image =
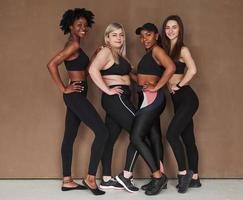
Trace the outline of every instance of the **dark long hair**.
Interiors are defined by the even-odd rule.
[[[158,34],[157,46],[158,44],[161,48],[162,46],[162,38],[160,34],[158,32],[159,36]]]
[[[162,46],[168,55],[174,60],[178,60],[180,56],[181,49],[184,45],[183,39],[184,33],[184,27],[182,21],[180,17],[176,15],[169,15],[164,21],[162,27],[162,35],[161,33],[162,41]],[[179,27],[179,32],[177,41],[172,50],[171,48],[171,44],[170,40],[166,35],[165,31],[166,25],[169,20],[173,20],[177,22]]]

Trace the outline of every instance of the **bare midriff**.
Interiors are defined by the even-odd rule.
[[[149,85],[153,85],[155,86],[159,80],[161,78],[155,75],[139,74],[137,74],[137,77],[138,85],[142,85],[141,86],[149,84]]]
[[[104,82],[105,82],[107,86],[118,85],[130,85],[131,81],[130,83],[130,79],[129,75],[104,75],[103,77],[102,75]]]
[[[184,74],[174,74],[170,79],[170,81],[169,79],[167,86],[168,84],[168,88],[170,92],[172,91],[171,88],[176,86],[176,85],[182,81]]]
[[[68,71],[68,73],[70,81],[82,81],[86,80],[86,71],[82,70],[83,71]]]

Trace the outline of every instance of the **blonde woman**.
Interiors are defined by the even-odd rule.
[[[102,160],[103,168],[103,178],[100,185],[100,188],[105,189],[109,188],[120,189],[124,187],[111,177],[111,166],[113,150],[113,147],[122,129],[130,132],[132,125],[133,118],[134,118],[136,109],[130,100],[131,93],[129,87],[131,83],[130,78],[130,74],[135,80],[135,77],[131,75],[131,66],[126,57],[126,49],[125,32],[121,24],[116,23],[112,23],[105,29],[104,39],[105,45],[97,54],[90,66],[89,71],[91,77],[94,82],[102,91],[102,105],[106,113],[106,118],[105,122],[109,132],[109,137],[104,152]],[[132,172],[134,164],[138,155],[136,149],[130,144],[127,151],[126,164],[124,173],[127,183],[124,188],[131,192],[138,191],[138,188],[133,185],[132,178]]]

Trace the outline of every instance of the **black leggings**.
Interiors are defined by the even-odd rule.
[[[84,122],[95,134],[95,138],[92,145],[88,174],[95,176],[97,171],[98,165],[100,161],[103,154],[104,146],[107,140],[108,136],[108,131],[105,126],[101,118],[93,106],[86,97],[87,93],[87,81],[81,81],[80,85],[84,86],[84,91],[80,92],[75,92],[68,94],[64,94],[63,97],[67,108],[65,124],[65,130],[62,145],[61,151],[62,155],[63,171],[63,176],[71,176],[71,169],[73,149],[73,144],[77,134],[80,122]]]
[[[165,96],[162,88],[159,91],[154,93],[150,92],[141,91],[139,94],[139,101],[141,105],[139,110],[138,110],[134,119],[132,128],[131,137],[131,142],[136,148],[144,159],[148,165],[152,173],[160,169],[160,163],[163,159],[163,149],[161,137],[160,122],[159,118],[165,107],[166,102],[165,101]],[[150,142],[149,146],[145,138],[148,138]]]
[[[193,171],[194,173],[198,173],[198,152],[197,147],[195,141],[193,126],[193,121],[192,117],[197,110],[199,105],[199,101],[197,96],[190,86],[185,86],[178,90],[175,94],[171,95],[174,106],[174,110],[175,114],[168,128],[167,135],[167,139],[171,146],[177,161],[178,167],[180,171],[186,170],[186,161],[184,149],[183,144],[184,143],[188,159],[189,169]]]
[[[131,95],[129,86],[123,85],[119,85],[124,92],[120,95],[108,95],[105,93],[102,94],[102,105],[106,113],[106,118],[105,123],[109,131],[109,137],[107,141],[102,159],[103,171],[103,176],[111,176],[111,166],[113,150],[114,145],[120,133],[122,128],[123,128],[130,133],[132,125],[133,120],[135,116],[136,109],[134,105],[131,103],[130,99]],[[138,152],[130,142],[127,151],[125,170],[128,171],[132,171],[136,160],[138,156]],[[118,86],[116,85],[110,86],[111,87]]]

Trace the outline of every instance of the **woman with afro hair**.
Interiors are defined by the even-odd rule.
[[[88,31],[88,28],[92,27],[94,15],[91,11],[84,9],[76,8],[72,10],[70,9],[65,12],[60,23],[60,27],[64,34],[69,34],[69,37],[64,47],[64,49],[57,53],[49,62],[47,66],[52,78],[63,94],[64,101],[67,107],[64,136],[61,149],[63,170],[63,180],[62,191],[77,190],[89,189],[94,195],[103,195],[105,192],[98,189],[96,182],[96,174],[99,163],[103,154],[104,146],[108,137],[108,132],[101,118],[93,106],[86,97],[87,95],[87,90],[86,71],[90,61],[88,57],[80,47],[80,43],[85,37]],[[95,136],[91,149],[89,168],[87,177],[83,181],[84,186],[80,185],[73,181],[71,174],[71,169],[73,148],[73,144],[77,134],[79,126],[82,121],[94,132]],[[59,73],[58,66],[64,62],[70,80],[68,84],[64,84]]]

